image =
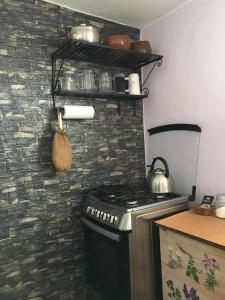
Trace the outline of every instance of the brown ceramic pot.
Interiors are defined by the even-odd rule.
[[[137,52],[145,53],[150,54],[152,53],[152,51],[149,41],[139,40],[140,41],[136,41],[132,42],[131,46],[132,50],[136,51]]]
[[[104,44],[115,48],[129,49],[131,45],[131,43],[130,39],[128,35],[109,35],[111,36],[107,36],[104,40]]]

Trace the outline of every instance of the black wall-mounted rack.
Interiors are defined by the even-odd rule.
[[[56,108],[55,101],[55,96],[72,97],[84,99],[88,98],[101,99],[114,99],[118,100],[118,110],[120,110],[119,104],[119,100],[126,100],[133,101],[134,105],[134,112],[135,110],[135,101],[141,99],[148,97],[148,93],[144,92],[140,95],[130,95],[114,93],[101,93],[60,90],[57,83],[62,71],[64,60],[73,60],[83,62],[88,62],[96,64],[130,69],[134,72],[137,72],[142,67],[148,64],[155,63],[149,74],[150,74],[156,65],[161,65],[163,56],[154,54],[139,53],[132,50],[120,49],[113,48],[109,46],[76,40],[68,40],[65,44],[52,54],[51,58],[52,66],[52,78],[51,91],[54,109]],[[61,64],[58,72],[56,69],[56,61],[61,59]]]
[[[92,92],[94,93],[84,92],[71,91],[63,90],[57,90],[56,92],[55,90],[55,95],[60,96],[72,97],[81,98],[90,98],[101,99],[112,99],[117,100],[119,97],[119,100],[136,100],[141,99],[147,97],[147,95],[134,95],[110,93],[100,93]]]
[[[60,59],[64,59],[75,60],[85,62],[89,62],[104,65],[126,68],[130,68],[136,70],[146,65],[162,59],[163,57],[160,55],[142,53],[131,50],[113,48],[107,45],[90,43],[82,41],[74,40],[68,40],[65,44],[52,54],[52,60]]]

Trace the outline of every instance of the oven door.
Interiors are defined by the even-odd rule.
[[[84,216],[82,219],[85,226],[85,240],[87,255],[87,271],[89,290],[89,299],[104,300],[130,300],[130,279],[129,256],[129,244],[128,240],[129,232],[120,232],[98,223]]]

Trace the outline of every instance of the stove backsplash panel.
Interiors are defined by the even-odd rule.
[[[51,147],[55,124],[50,94],[51,72],[50,55],[66,38],[67,27],[74,24],[91,23],[102,27],[102,35],[121,33],[127,33],[136,40],[139,35],[139,30],[79,13],[39,0],[2,0],[0,4],[0,62],[1,66],[0,79],[0,214],[0,299],[77,299],[81,300],[86,299],[85,253],[83,246],[83,234],[81,221],[82,191],[101,183],[120,183],[124,182],[135,183],[142,182],[144,171],[144,154],[142,116],[142,103],[137,103],[136,116],[133,116],[133,105],[128,102],[121,103],[121,116],[117,112],[117,102],[109,100],[88,100],[82,104],[94,104],[96,113],[94,120],[76,121],[66,121],[68,133],[73,149],[73,167],[72,172],[63,176],[57,176],[51,164]],[[63,103],[78,103],[73,99],[58,99]]]

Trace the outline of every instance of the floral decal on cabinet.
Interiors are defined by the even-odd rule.
[[[218,282],[215,277],[215,270],[220,270],[220,269],[215,259],[213,258],[208,258],[208,256],[209,255],[205,254],[205,259],[201,261],[206,270],[205,287],[209,290],[213,291],[214,292],[215,287],[218,286]]]
[[[182,266],[182,255],[180,251],[174,251],[173,247],[170,246],[168,247],[169,251],[169,255],[168,253],[169,259],[167,265],[168,266],[172,269],[181,268]]]
[[[180,289],[175,287],[173,282],[172,280],[168,280],[167,283],[168,291],[168,295],[171,300],[180,300],[184,299],[182,296],[181,290]],[[201,297],[197,296],[197,292],[192,286],[190,290],[189,291],[186,284],[184,284],[183,290],[183,294],[185,298],[185,300],[200,300],[200,298]]]
[[[200,269],[199,271],[195,265],[195,262],[193,256],[185,250],[180,246],[178,244],[179,249],[185,254],[188,256],[188,263],[186,269],[186,276],[190,277],[192,279],[197,283],[199,283],[199,278],[198,274],[202,273],[201,272]]]
[[[182,300],[182,296],[181,292],[178,288],[174,287],[173,281],[172,280],[168,280],[167,283],[168,291],[169,289],[168,294],[169,298],[173,300]]]
[[[204,259],[201,261],[201,265],[204,267],[205,271],[204,273],[203,269],[198,269],[196,265],[196,261],[194,260],[193,256],[178,244],[177,243],[178,250],[173,248],[172,246],[168,246],[168,250],[169,249],[167,266],[171,269],[175,269],[182,268],[184,264],[183,265],[182,257],[184,253],[188,258],[186,265],[184,269],[185,275],[193,280],[199,284],[199,274],[203,272],[204,276],[204,285],[207,290],[214,292],[216,287],[220,285],[219,284],[214,273],[221,270],[215,258],[209,258],[207,254],[204,255]],[[171,300],[183,300],[185,296],[185,300],[201,300],[197,293],[196,289],[193,287],[190,288],[190,290],[184,282],[183,289],[183,294],[182,290],[174,286],[173,280],[169,280],[165,283],[167,283],[168,291],[168,295]]]
[[[191,278],[196,282],[199,283],[199,279],[198,274],[202,272],[198,270],[194,264],[195,263],[193,257],[191,256],[189,256],[188,261],[188,263],[186,271],[186,276],[187,276]]]
[[[201,297],[197,296],[197,294],[196,290],[192,287],[189,291],[186,284],[184,284],[183,292],[186,300],[200,300],[200,298]]]

